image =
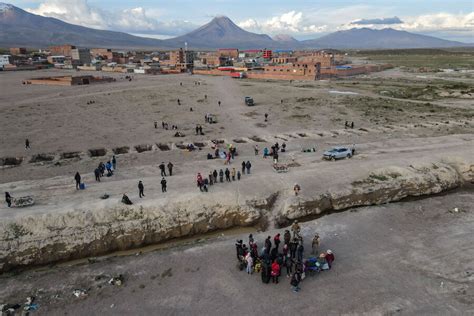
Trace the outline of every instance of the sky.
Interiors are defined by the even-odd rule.
[[[446,39],[474,43],[474,0],[388,0],[334,0],[330,1],[308,0],[169,0],[8,0],[3,0],[30,12],[45,16],[58,18],[67,22],[94,28],[127,32],[135,35],[159,38],[167,38],[182,35],[210,21],[213,17],[223,15],[228,16],[239,26],[249,31],[268,34],[272,36],[279,34],[288,34],[298,39],[316,38],[335,31],[364,27],[381,29],[389,27],[400,30],[435,36]]]

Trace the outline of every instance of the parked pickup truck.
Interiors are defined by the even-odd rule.
[[[249,97],[245,97],[245,104],[248,106],[254,106],[254,102],[253,98]]]

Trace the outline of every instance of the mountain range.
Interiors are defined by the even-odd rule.
[[[272,38],[265,34],[257,34],[243,30],[228,18],[223,16],[217,17],[205,25],[191,32],[181,36],[164,40],[140,37],[121,32],[94,29],[67,23],[58,19],[32,14],[10,4],[0,3],[0,47],[17,47],[44,48],[52,45],[71,44],[81,47],[102,47],[120,49],[170,49],[182,47],[187,43],[189,48],[198,49],[210,49],[235,47],[241,49],[261,48],[304,49],[320,49],[324,48],[345,49],[384,49],[407,48],[438,48],[468,46],[472,45],[459,42],[445,40],[434,37],[390,29],[377,30],[366,28],[345,30],[332,33],[316,39],[299,41],[288,35],[282,34]]]

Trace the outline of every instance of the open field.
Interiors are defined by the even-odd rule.
[[[29,295],[37,295],[41,314],[152,314],[159,310],[163,314],[261,314],[275,309],[272,297],[284,307],[276,314],[286,314],[298,308],[301,313],[355,314],[464,314],[473,313],[472,245],[472,184],[474,177],[474,109],[472,99],[473,80],[441,73],[430,73],[423,77],[398,69],[342,80],[306,82],[248,80],[192,75],[135,76],[130,83],[120,74],[102,74],[116,77],[115,83],[73,87],[27,86],[20,84],[26,78],[71,73],[57,70],[0,73],[0,83],[4,90],[0,97],[0,142],[0,191],[17,196],[33,195],[36,204],[27,208],[7,208],[5,204],[0,205],[0,268],[18,272],[1,276],[0,302],[12,303]],[[257,276],[247,276],[235,269],[234,239],[254,231],[259,243],[295,218],[310,219],[334,211],[342,211],[304,224],[303,233],[307,251],[314,231],[321,232],[324,247],[336,251],[335,269],[304,281],[302,293],[291,293],[286,278],[277,286],[263,285]],[[72,265],[53,265],[57,261],[67,261],[170,241],[177,237],[199,236],[214,231],[210,238],[136,256],[102,257]],[[208,194],[196,188],[196,174],[227,168],[240,170],[242,161],[252,161],[252,172],[235,181],[210,186]],[[262,150],[276,143],[288,145],[278,160],[290,166],[287,173],[275,173],[271,160],[262,158]],[[355,144],[355,157],[334,161],[321,160],[323,151],[334,146]],[[207,153],[214,153],[213,140],[225,151],[228,144],[236,145],[238,156],[228,167],[221,159],[207,159]],[[118,167],[114,174],[96,183],[93,172],[99,162],[107,162],[115,153]],[[161,193],[159,163],[174,162],[173,176],[167,178],[169,192]],[[424,199],[388,204],[408,196],[428,195],[453,189],[450,193]],[[125,275],[125,286],[115,287],[103,281],[116,274]],[[80,172],[87,189],[75,190],[74,173]],[[72,296],[74,288],[88,289],[90,295],[82,300]],[[52,266],[20,272],[14,268],[37,264]],[[162,129],[162,121],[177,126],[183,137],[175,137],[176,130]],[[126,192],[135,205],[125,207],[119,200]],[[138,198],[137,182],[143,180],[146,198]],[[217,124],[205,123],[205,114],[215,114]],[[244,105],[244,96],[254,97],[255,107]],[[220,237],[218,232],[228,228],[242,229]],[[295,183],[301,184],[301,193],[296,197],[292,190]],[[203,126],[203,136],[195,133],[197,123]],[[31,141],[31,150],[23,148],[26,137]],[[189,143],[197,147],[193,152],[184,149]],[[298,299],[283,303],[291,295],[297,295]],[[463,210],[458,213],[449,212],[455,207]],[[354,121],[354,128],[344,126]],[[257,144],[260,154],[253,154]],[[315,152],[302,152],[313,147]]]
[[[380,62],[389,63],[397,67],[418,68],[423,67],[435,69],[460,69],[465,68],[470,69],[474,69],[474,48],[459,49],[411,49],[389,50],[359,51],[354,55],[366,57],[370,62]]]

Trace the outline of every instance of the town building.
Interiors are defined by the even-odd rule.
[[[91,57],[90,50],[85,48],[76,48],[71,50],[72,63],[76,66],[79,65],[91,64]]]
[[[267,60],[272,59],[272,50],[268,50],[266,49],[262,51],[262,57]]]
[[[27,53],[27,52],[26,48],[20,48],[16,47],[14,48],[10,48],[9,50],[11,55],[26,55]]]
[[[68,57],[71,57],[72,51],[74,49],[76,49],[76,47],[72,45],[61,45],[57,46],[53,46],[49,47],[50,53],[50,55],[60,56],[60,55]]]
[[[220,57],[226,57],[231,59],[235,59],[239,58],[239,50],[236,48],[221,48],[217,50],[217,55]]]
[[[184,51],[181,47],[179,50],[171,51],[170,54],[170,61],[169,63],[172,67],[173,65],[178,69],[179,69],[183,71],[189,69],[193,67],[194,57],[195,55],[193,51],[185,50]]]
[[[0,68],[3,68],[4,66],[12,64],[13,60],[11,55],[0,55]]]
[[[48,63],[53,64],[64,64],[66,60],[66,57],[62,55],[58,55],[60,56],[48,56],[47,59]]]

